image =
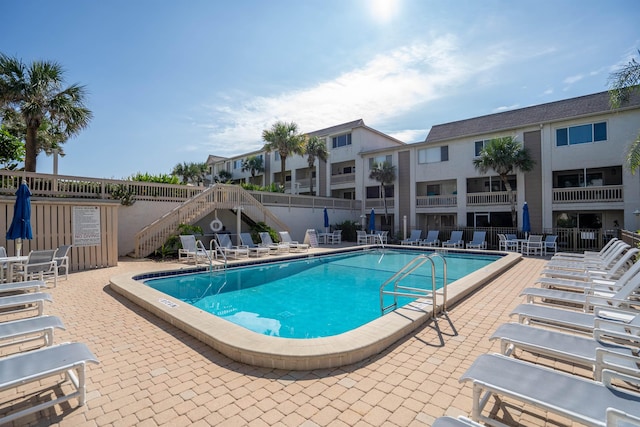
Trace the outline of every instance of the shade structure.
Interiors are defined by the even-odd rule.
[[[375,231],[375,213],[374,209],[372,209],[370,214],[369,223],[369,229],[371,232]]]
[[[525,201],[523,206],[522,229],[523,232],[528,234],[531,230],[530,219],[529,210],[527,202]]]
[[[32,230],[30,221],[31,215],[31,208],[30,199],[31,193],[26,183],[23,182],[20,186],[16,193],[16,201],[14,207],[14,215],[10,226],[6,234],[6,240],[16,240],[16,255],[19,256],[23,239],[32,239]]]
[[[325,232],[328,232],[329,225],[329,221],[328,212],[325,206],[323,214],[324,216],[324,224]]]

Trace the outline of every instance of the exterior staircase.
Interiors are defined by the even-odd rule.
[[[262,222],[279,231],[289,231],[288,227],[244,189],[236,185],[216,184],[191,198],[167,213],[138,232],[135,237],[135,246],[134,257],[139,258],[147,256],[163,245],[170,236],[176,233],[180,224],[192,224],[204,218],[213,211],[219,209],[233,209],[241,205],[243,214],[257,222]]]

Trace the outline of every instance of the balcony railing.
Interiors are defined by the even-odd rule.
[[[365,203],[365,207],[366,209],[377,208],[384,209],[384,201],[381,197],[380,199],[366,199]],[[386,202],[387,208],[388,210],[393,211],[395,205],[395,201],[394,198],[386,198]]]
[[[436,195],[434,196],[418,196],[416,199],[416,207],[419,208],[442,207],[453,207],[457,206],[457,195]]]
[[[469,193],[467,195],[467,205],[510,205],[510,193],[505,191],[503,192],[491,192]],[[517,192],[514,191],[513,194],[514,200],[517,196]]]
[[[332,175],[331,178],[331,184],[355,183],[355,173],[351,173],[349,174],[344,174]]]
[[[612,185],[610,186],[574,187],[568,188],[553,188],[553,203],[577,203],[600,202],[623,202],[623,185]]]

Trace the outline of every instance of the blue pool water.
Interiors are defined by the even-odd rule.
[[[336,335],[361,326],[381,316],[379,294],[379,286],[419,254],[414,251],[406,251],[382,249],[249,266],[216,273],[199,273],[146,280],[145,284],[175,298],[258,333],[289,338],[312,338]],[[447,282],[450,283],[496,260],[499,256],[449,253],[445,256],[447,264]],[[432,266],[428,261],[403,282],[403,286],[431,289]],[[434,257],[438,287],[442,287],[443,275],[443,261]],[[400,297],[399,306],[408,304],[413,299]],[[392,303],[392,296],[386,296],[385,305]]]

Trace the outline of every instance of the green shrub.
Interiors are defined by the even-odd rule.
[[[334,224],[334,228],[342,230],[342,240],[344,241],[355,242],[357,238],[356,234],[356,230],[361,230],[361,224],[354,221],[347,220],[343,222]]]
[[[260,242],[259,234],[257,233],[264,232],[268,232],[273,242],[280,242],[280,237],[277,231],[272,228],[263,222],[258,222],[251,228],[251,232],[252,238],[255,242]]]

